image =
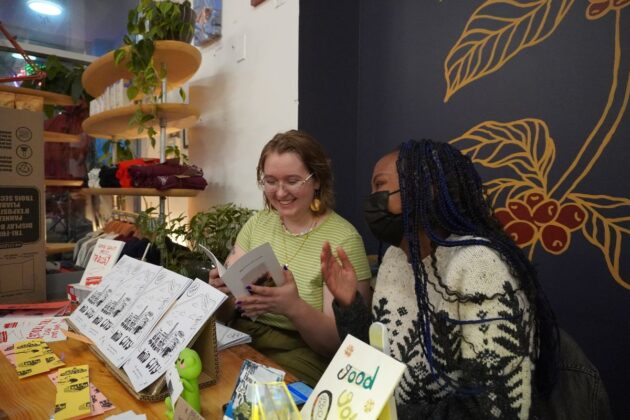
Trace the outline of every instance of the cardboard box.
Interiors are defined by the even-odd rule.
[[[0,108],[11,108],[11,109],[15,108],[15,94],[10,92],[0,92]]]
[[[15,94],[15,109],[32,111],[35,112],[39,112],[43,111],[44,101],[43,97],[40,97],[31,95]]]
[[[5,108],[0,108],[0,303],[20,303],[44,301],[46,297],[45,260],[45,223],[43,121],[43,113]]]

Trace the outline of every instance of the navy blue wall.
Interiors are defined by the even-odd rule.
[[[368,193],[372,167],[378,157],[408,138],[426,137],[449,142],[478,124],[488,121],[508,122],[532,117],[544,122],[555,145],[556,157],[547,179],[553,185],[570,165],[605,109],[613,80],[615,24],[615,9],[592,21],[585,17],[589,1],[550,1],[552,15],[564,6],[568,10],[555,29],[536,45],[521,50],[497,70],[457,90],[446,103],[445,60],[477,8],[485,4],[482,0],[461,2],[404,0],[389,2],[372,0],[341,2],[313,2],[302,0],[300,7],[300,96],[299,127],[315,134],[332,156],[336,179],[337,210],[354,223],[363,235],[370,252],[376,252],[376,245],[363,222],[361,202]],[[588,241],[581,230],[570,233],[570,244],[558,256],[546,252],[539,243],[532,257],[562,326],[573,335],[602,373],[618,418],[630,418],[630,402],[625,393],[630,371],[625,355],[630,343],[629,291],[630,273],[623,262],[628,260],[628,246],[621,248],[619,274],[615,280],[601,250]],[[628,218],[628,174],[630,126],[626,113],[596,164],[574,190],[584,194],[601,194],[620,199],[616,217]],[[630,6],[620,12],[620,87],[605,124],[613,124],[612,115],[619,110],[619,100],[627,96],[626,86],[630,67]],[[506,174],[478,166],[486,181]],[[506,8],[497,12],[508,16],[515,11]]]

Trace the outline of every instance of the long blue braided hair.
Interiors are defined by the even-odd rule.
[[[496,250],[509,267],[511,273],[520,282],[519,286],[528,298],[535,328],[533,357],[536,364],[535,375],[535,385],[542,396],[549,393],[556,379],[558,351],[558,330],[554,314],[538,280],[534,267],[521,250],[505,232],[493,214],[493,210],[484,193],[482,181],[471,160],[449,144],[424,139],[420,141],[410,140],[400,145],[397,163],[403,212],[404,233],[408,243],[415,280],[415,288],[418,304],[423,349],[435,378],[451,384],[458,392],[472,394],[481,392],[481,388],[466,388],[440,370],[433,355],[430,318],[433,314],[427,291],[427,269],[422,261],[419,234],[420,229],[428,236],[432,244],[431,254],[434,271],[441,285],[458,300],[479,302],[498,296],[466,295],[447,289],[439,276],[435,263],[435,246],[451,247],[469,245],[484,245]],[[469,239],[448,240],[450,234],[473,237]]]

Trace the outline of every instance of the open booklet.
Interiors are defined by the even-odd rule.
[[[213,253],[207,248],[202,245],[198,245],[203,252],[208,256],[219,271],[219,275],[234,296],[241,296],[249,294],[246,287],[251,284],[255,284],[268,286],[273,284],[266,282],[267,278],[265,274],[269,274],[274,284],[278,286],[284,284],[284,278],[281,267],[269,243],[264,243],[242,256],[231,266],[227,268],[221,264]]]

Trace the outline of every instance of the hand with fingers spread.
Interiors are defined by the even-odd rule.
[[[357,277],[354,268],[349,259],[346,253],[342,247],[337,247],[336,251],[339,259],[339,263],[332,253],[330,244],[326,241],[322,246],[321,259],[321,269],[323,278],[328,288],[331,293],[342,307],[350,306],[354,301],[357,290]]]
[[[251,294],[247,296],[241,296],[237,297],[236,305],[237,309],[241,310],[243,315],[250,318],[256,317],[266,313],[271,313],[283,315],[291,318],[292,310],[299,306],[300,299],[293,275],[290,271],[284,269],[283,273],[285,281],[283,285],[270,287],[252,284],[247,287]]]

